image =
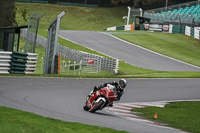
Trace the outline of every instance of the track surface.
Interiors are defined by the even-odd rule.
[[[105,54],[112,57],[116,58],[122,61],[124,61],[135,66],[136,66],[153,70],[164,71],[200,71],[200,69],[196,67],[172,59],[161,55],[159,55],[153,52],[131,44],[102,33],[98,32],[88,31],[65,31],[61,30],[58,35],[63,38],[67,39],[94,50]]]
[[[66,121],[78,122],[87,124],[100,126],[112,128],[119,130],[123,130],[131,132],[147,133],[175,133],[180,131],[172,129],[159,127],[155,126],[132,121],[118,117],[105,111],[99,111],[94,114],[84,111],[82,107],[85,101],[85,97],[89,92],[95,85],[99,85],[105,82],[116,80],[119,79],[84,79],[62,78],[42,78],[20,77],[0,77],[0,105],[14,108],[35,113],[41,115]],[[128,84],[124,94],[121,99],[120,103],[139,102],[160,101],[183,100],[196,99],[200,99],[200,79],[128,79]]]

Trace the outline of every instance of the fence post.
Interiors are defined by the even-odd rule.
[[[60,74],[60,56],[58,56],[58,65],[57,68],[58,66],[57,74]]]
[[[82,67],[82,59],[80,62],[79,73],[79,75],[81,75]]]
[[[43,63],[43,57],[41,57],[41,69],[44,70],[42,69]]]
[[[74,76],[75,74],[75,73],[76,61],[74,61]]]
[[[57,51],[57,55],[59,55],[63,57],[68,59],[69,60],[79,61],[85,58],[92,58],[94,55],[89,53],[76,50],[74,50],[64,46],[61,46],[59,43],[58,46],[59,47]],[[111,66],[106,63],[109,63],[109,58],[105,58],[101,56],[95,55],[95,59],[96,58],[98,58],[100,63],[99,70],[99,74],[101,71],[102,70],[106,70],[114,72],[114,70],[110,68],[116,68],[116,66]],[[39,45],[47,49],[49,49],[47,43],[47,39],[42,37],[42,36],[38,35],[38,39],[41,39],[42,38],[42,41],[38,41],[37,43],[42,43],[40,44]],[[47,66],[49,65],[47,61],[46,60],[46,56],[49,56],[49,53],[48,55],[46,51],[46,55],[44,61],[44,73],[46,73],[50,71],[46,68],[48,68]],[[22,36],[27,31],[23,30],[24,32],[23,31]],[[116,61],[116,59],[113,60]]]
[[[70,66],[68,68],[68,73],[69,75],[70,67]],[[68,61],[69,65],[70,65],[70,62],[72,61]]]

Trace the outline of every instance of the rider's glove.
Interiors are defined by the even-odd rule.
[[[93,92],[97,91],[98,90],[96,86],[95,86],[93,90]]]

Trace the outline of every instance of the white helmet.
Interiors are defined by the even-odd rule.
[[[119,81],[119,85],[121,89],[124,89],[126,87],[127,83],[128,82],[124,79],[120,79]]]

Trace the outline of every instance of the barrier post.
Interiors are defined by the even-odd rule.
[[[131,31],[134,31],[134,24],[131,24]]]
[[[57,73],[59,76],[60,72],[60,56],[58,56],[58,65],[57,63],[58,67]]]

